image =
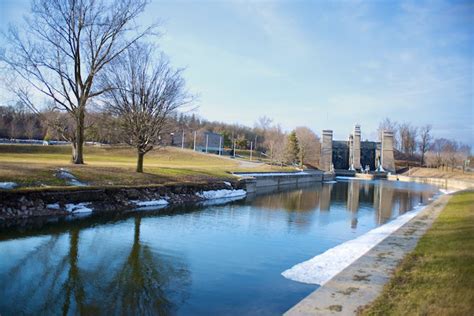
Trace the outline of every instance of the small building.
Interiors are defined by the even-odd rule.
[[[198,136],[196,142],[196,151],[198,151],[218,154],[222,152],[223,148],[223,136],[220,134],[212,132],[207,131]]]

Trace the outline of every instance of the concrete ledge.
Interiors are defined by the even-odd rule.
[[[322,182],[324,177],[325,181],[327,176],[320,171],[310,171],[312,172],[298,173],[261,173],[261,175],[254,173],[233,173],[241,177],[240,182],[243,183],[245,188],[248,193],[252,193],[257,191],[262,188],[268,187],[272,187],[287,186],[292,185],[296,186],[308,183]]]
[[[375,179],[375,175],[373,174],[367,174],[357,173],[356,172],[355,177],[358,178],[364,179],[371,180]]]
[[[417,177],[398,175],[391,175],[386,178],[389,180],[394,181],[413,182],[431,184],[441,186],[446,189],[453,189],[462,190],[474,188],[474,182],[445,178],[435,178],[421,177]]]
[[[445,194],[429,205],[410,221],[380,243],[324,285],[315,291],[284,314],[288,316],[303,315],[356,315],[361,308],[375,300],[391,277],[392,273],[406,254],[414,249],[420,237],[424,234],[447,204],[450,196]]]

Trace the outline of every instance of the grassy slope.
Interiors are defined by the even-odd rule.
[[[68,168],[79,180],[85,181],[92,185],[129,185],[195,181],[204,181],[214,178],[230,178],[229,171],[264,171],[279,170],[279,167],[271,167],[263,164],[257,168],[247,169],[239,167],[239,162],[229,159],[223,159],[215,155],[208,155],[191,151],[174,148],[165,148],[148,153],[145,157],[144,174],[138,174],[134,171],[136,164],[136,155],[132,149],[125,147],[98,147],[86,146],[85,151],[85,165],[74,165],[70,164],[71,150],[69,146],[0,145],[0,182],[7,181],[13,181],[25,186],[37,186],[41,185],[56,186],[66,185],[64,181],[56,178],[53,173],[60,167]]]
[[[452,197],[447,206],[442,212],[429,231],[420,240],[414,251],[405,257],[391,281],[386,285],[382,294],[363,314],[368,315],[473,315],[474,307],[474,192],[462,192]]]
[[[474,173],[470,172],[466,172],[464,173],[460,170],[442,170],[434,168],[424,168],[414,167],[416,168],[411,168],[411,170],[404,173],[404,175],[408,175],[422,177],[445,178],[455,179],[462,180],[474,181]]]

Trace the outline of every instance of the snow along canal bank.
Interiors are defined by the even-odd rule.
[[[112,212],[117,213],[136,211],[156,210],[172,206],[176,206],[185,204],[210,205],[222,204],[245,198],[247,193],[243,188],[245,184],[239,182],[218,181],[207,183],[194,183],[166,185],[160,185],[145,187],[112,187],[96,188],[82,187],[70,190],[49,188],[38,190],[3,190],[0,202],[0,220],[12,220],[43,216],[63,216],[79,214]],[[16,225],[12,221],[9,225]]]
[[[418,204],[415,209],[404,214],[383,225],[373,229],[366,233],[356,238],[329,249],[323,253],[303,262],[298,264],[283,272],[282,275],[287,278],[296,281],[309,284],[323,285],[385,239],[416,216],[427,207]],[[446,192],[440,191],[444,194]]]
[[[404,257],[415,248],[419,240],[427,231],[449,201],[450,195],[442,195],[425,207],[415,210],[416,216],[403,225],[342,270],[329,280],[325,277],[319,277],[324,284],[294,306],[283,315],[287,316],[318,315],[359,315],[360,309],[374,301],[381,293],[385,284],[390,280],[394,271]]]
[[[18,184],[14,182],[0,182],[0,189],[10,190],[13,189],[18,186]]]
[[[247,194],[245,190],[241,189],[222,189],[218,190],[211,190],[194,193],[196,197],[198,197],[200,205],[211,205],[224,204],[228,202],[235,201],[244,198]],[[140,201],[141,200],[130,201],[137,206],[136,210],[157,210],[166,207],[170,204],[167,197],[165,197],[161,199],[151,200],[146,200]],[[226,185],[231,187],[230,183],[225,182]]]
[[[228,198],[243,197],[247,194],[245,190],[241,189],[224,189],[220,190],[214,190],[199,192],[195,194],[205,200],[219,199]]]

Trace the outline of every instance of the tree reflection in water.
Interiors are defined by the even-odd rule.
[[[309,228],[311,221],[312,213],[318,206],[320,198],[320,191],[315,189],[315,184],[309,188],[303,188],[296,190],[284,191],[277,195],[265,195],[259,196],[253,201],[253,205],[259,207],[278,210],[283,209],[288,213],[288,221],[289,226],[296,226],[301,229],[306,227]]]
[[[54,235],[27,253],[12,267],[2,275],[0,291],[1,299],[0,307],[12,314],[32,314],[53,315],[90,314],[155,315],[168,315],[187,299],[186,289],[190,284],[190,273],[184,264],[175,260],[156,256],[147,245],[141,242],[140,235],[141,217],[137,216],[134,220],[133,242],[128,255],[117,270],[112,266],[100,265],[93,271],[80,266],[80,228],[72,226],[67,235]],[[109,255],[111,251],[107,251],[105,255]],[[111,262],[117,258],[110,258]],[[3,286],[8,282],[10,286]]]
[[[283,278],[280,271],[345,241],[361,235],[431,197],[437,190],[417,184],[358,180],[298,187],[290,189],[278,188],[277,192],[251,196],[246,200],[223,206],[184,207],[168,213],[128,213],[123,215],[93,216],[88,220],[66,221],[36,229],[0,232],[0,313],[7,315],[70,315],[125,314],[129,315],[202,314],[211,315],[234,314],[242,315],[269,314],[274,315],[281,314],[315,289]],[[191,286],[191,267],[193,282]]]
[[[381,181],[372,181],[350,180],[334,184],[330,183],[312,185],[308,188],[303,187],[295,190],[283,191],[278,194],[261,195],[252,198],[253,206],[266,209],[285,210],[288,214],[288,223],[290,227],[310,228],[314,212],[318,210],[322,213],[330,212],[331,207],[344,206],[345,210],[351,213],[350,226],[353,230],[358,228],[360,208],[373,209],[375,222],[379,225],[383,224],[395,217],[413,209],[416,204],[426,202],[433,192],[420,190],[416,191],[393,182]]]
[[[175,295],[181,295],[181,301],[185,301],[183,287],[190,284],[190,275],[188,270],[183,267],[179,268],[172,265],[165,261],[156,259],[149,246],[140,242],[140,233],[141,217],[136,216],[135,220],[134,239],[132,248],[129,255],[123,265],[116,273],[112,281],[105,290],[111,299],[108,303],[107,310],[115,314],[140,315],[168,315],[176,306],[176,302],[171,301],[171,297]]]

